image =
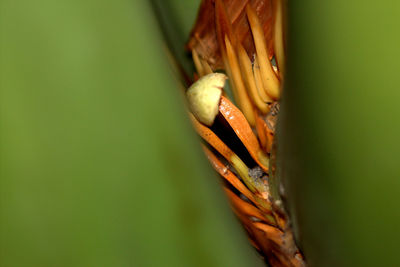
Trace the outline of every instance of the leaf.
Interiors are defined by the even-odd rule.
[[[251,266],[260,264],[231,213],[215,176],[202,153],[200,146],[185,114],[183,102],[166,61],[163,45],[153,11],[147,1],[80,1],[60,0],[18,1],[6,0],[1,2],[0,15],[0,132],[0,197],[0,266]]]
[[[289,7],[289,58],[287,82],[283,91],[278,138],[280,146],[278,153],[279,169],[286,185],[286,191],[306,259],[311,266],[398,266],[398,247],[400,218],[398,206],[400,199],[400,170],[398,162],[400,128],[398,121],[400,110],[398,103],[400,78],[398,73],[400,68],[399,37],[397,29],[400,25],[398,17],[400,6],[389,1],[340,1],[328,2],[308,0],[299,2],[291,1]]]

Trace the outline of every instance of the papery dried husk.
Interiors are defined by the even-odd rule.
[[[248,3],[254,8],[263,27],[265,37],[269,51],[269,55],[273,55],[273,29],[272,25],[273,21],[273,9],[271,0],[222,0],[226,8],[227,14],[231,21],[234,35],[243,46],[248,53],[249,57],[252,58],[255,52],[255,48],[248,21],[247,21],[245,8]],[[194,49],[202,59],[206,60],[212,68],[214,70],[223,68],[223,64],[218,44],[215,23],[215,0],[202,0],[197,19],[192,31],[186,48],[191,51]]]

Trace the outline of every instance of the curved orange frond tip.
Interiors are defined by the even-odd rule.
[[[222,96],[220,101],[219,110],[240,140],[249,152],[250,155],[263,170],[268,173],[269,165],[269,159],[267,155],[263,152],[259,144],[257,139],[252,130],[246,119],[242,113],[233,103],[229,101],[226,97]]]
[[[233,208],[233,210],[235,214],[239,219],[242,223],[254,241],[265,255],[268,257],[270,257],[272,253],[272,243],[267,237],[265,232],[257,228],[250,219],[250,218],[244,215],[237,210],[237,209]]]
[[[243,200],[229,189],[225,187],[224,188],[225,192],[229,199],[231,203],[238,211],[247,216],[256,218],[259,220],[264,221],[265,219],[263,215],[260,211],[260,210],[255,207],[249,203]]]
[[[261,222],[254,222],[253,225],[258,229],[266,233],[268,239],[275,243],[276,244],[280,247],[284,246],[283,245],[283,237],[284,233],[282,231],[275,227]]]
[[[252,202],[255,204],[257,204],[256,200],[255,200],[254,196],[240,180],[236,176],[236,175],[231,172],[216,156],[213,152],[204,145],[202,147],[208,159],[212,165],[215,170],[226,180],[241,193]]]
[[[197,73],[199,77],[200,77],[204,76],[205,72],[204,71],[203,66],[197,52],[193,48],[192,53],[192,57],[195,67]]]
[[[199,122],[194,116],[192,113],[188,113],[190,114],[190,118],[195,129],[200,136],[209,144],[216,150],[229,162],[231,161],[232,156],[234,156],[234,152],[217,136],[214,132],[204,125]]]
[[[271,214],[272,210],[271,204],[268,198],[260,197],[256,194],[251,193],[247,187],[242,183],[236,175],[229,170],[227,166],[226,166],[218,159],[216,155],[205,146],[203,145],[203,149],[208,159],[211,163],[214,169],[225,179],[241,193],[246,197],[262,211],[266,214]],[[269,221],[274,221],[274,218],[267,217],[271,220]]]
[[[267,49],[267,45],[264,36],[263,30],[258,17],[256,13],[250,5],[246,5],[246,12],[247,16],[253,36],[254,42],[256,49],[257,56],[259,60],[260,70],[262,80],[264,87],[267,91],[268,95],[275,99],[279,99],[280,95],[280,82],[273,69],[271,62],[269,61],[269,57]]]
[[[254,109],[246,90],[242,77],[240,67],[236,53],[234,45],[232,44],[227,36],[225,36],[225,40],[227,55],[227,64],[229,64],[229,69],[232,71],[229,73],[229,80],[233,89],[237,92],[234,94],[236,103],[237,102],[238,106],[246,118],[250,125],[255,126],[255,118]]]
[[[253,70],[253,74],[257,89],[258,92],[261,99],[266,103],[272,103],[273,101],[271,97],[269,97],[267,93],[265,88],[264,88],[262,80],[260,71],[260,67],[258,61],[257,55],[255,53],[254,58],[254,63],[252,68]]]
[[[283,11],[283,5],[282,0],[276,0],[275,3],[276,6],[275,9],[274,34],[274,47],[276,60],[278,67],[281,80],[283,80],[283,77],[285,73],[285,53],[284,42],[284,38]]]
[[[268,199],[269,194],[268,190],[268,186],[264,183],[254,179],[249,175],[249,168],[245,164],[225,143],[212,131],[207,127],[199,122],[194,116],[193,114],[189,113],[193,124],[196,130],[201,137],[222,155],[233,167],[238,173],[250,191],[260,196],[261,198]]]
[[[261,98],[258,92],[258,91],[253,74],[252,66],[251,61],[243,47],[239,42],[238,47],[238,55],[239,61],[244,83],[245,83],[248,95],[251,97],[252,101],[259,111],[264,114],[268,112],[269,108],[269,107]],[[253,116],[256,117],[257,115],[253,113]]]
[[[215,17],[216,31],[219,47],[219,49],[222,49],[222,53],[226,52],[225,48],[224,50],[225,45],[225,41],[224,39],[226,35],[230,41],[234,44],[236,44],[236,39],[233,33],[232,25],[227,13],[225,5],[223,1],[221,0],[216,0],[215,3]]]
[[[271,216],[267,214],[264,215],[258,208],[243,200],[235,194],[232,191],[225,187],[225,191],[231,202],[234,208],[244,215],[256,218],[267,224],[272,225],[276,225],[276,221],[275,221],[274,217]]]
[[[211,67],[206,60],[202,59],[199,60],[201,61],[205,74],[205,75],[213,73],[213,71]]]
[[[225,43],[225,36],[228,36],[232,41],[234,37],[233,35],[232,26],[228,18],[228,17],[224,3],[220,0],[216,0],[215,3],[215,17],[216,35],[218,44],[218,48],[220,51],[222,60],[226,71],[229,77],[232,71],[230,70],[228,61],[227,57],[227,53]],[[232,93],[236,93],[235,91]]]

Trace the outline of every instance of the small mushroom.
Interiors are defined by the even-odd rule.
[[[187,91],[187,96],[189,104],[190,109],[195,117],[202,123],[208,126],[212,125],[219,111],[219,104],[225,82],[227,78],[226,74],[220,73],[212,73],[202,77],[197,81],[191,85]]]

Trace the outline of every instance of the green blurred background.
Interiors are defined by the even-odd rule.
[[[400,166],[399,162],[400,140],[400,107],[398,101],[400,97],[400,36],[398,30],[400,26],[400,2],[387,0],[379,1],[342,0],[332,1],[307,0],[303,1],[289,1],[289,60],[287,80],[283,97],[281,120],[279,132],[280,144],[278,154],[280,174],[285,182],[290,207],[300,240],[310,266],[399,266],[398,241],[400,237]]]
[[[194,20],[199,1],[178,0],[54,1],[2,0],[0,8],[0,266],[257,266],[261,264],[231,212],[219,186],[218,179],[202,155],[198,141],[185,115],[181,93],[166,56],[168,46],[186,69],[193,68],[182,50]],[[400,108],[398,104],[400,83],[399,20],[400,3],[388,0],[378,1],[345,0],[331,1],[304,0],[290,2],[288,79],[284,90],[279,129],[278,171],[284,182],[296,233],[310,266],[397,266],[397,242],[400,238],[398,205],[400,198],[400,170],[398,159],[400,129],[399,124]]]
[[[246,266],[260,263],[250,246],[244,233],[232,214],[220,188],[218,179],[201,153],[199,142],[186,117],[180,89],[176,83],[166,57],[164,41],[151,3],[147,1],[82,1],[60,0],[18,1],[8,0],[0,2],[0,127],[1,131],[0,148],[0,266]],[[174,13],[170,16],[183,26],[178,35],[183,40],[195,18],[198,1],[182,5],[178,1],[170,8]],[[185,7],[191,7],[190,13],[182,12]],[[190,18],[190,24],[182,23]]]

